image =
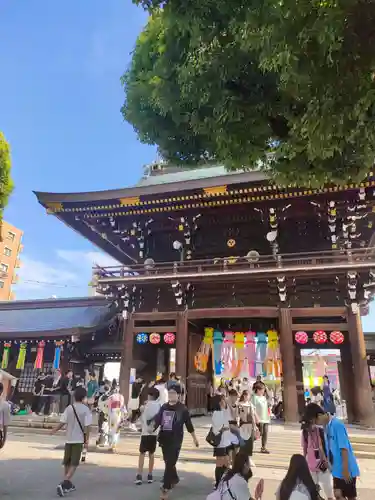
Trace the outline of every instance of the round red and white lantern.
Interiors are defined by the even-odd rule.
[[[151,344],[159,344],[161,340],[160,334],[156,333],[151,333],[149,337],[149,340]]]
[[[295,341],[299,344],[306,344],[308,341],[308,334],[304,331],[299,331],[295,333]]]
[[[163,339],[164,337],[164,343],[170,345],[174,343],[175,341],[175,335],[172,333],[165,333]]]
[[[316,330],[313,335],[313,339],[316,344],[323,344],[327,342],[327,335],[325,331],[321,330]]]
[[[330,340],[333,344],[338,345],[343,343],[344,341],[344,334],[340,331],[334,331],[330,333]]]

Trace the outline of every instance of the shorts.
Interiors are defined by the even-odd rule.
[[[143,435],[142,434],[140,443],[139,452],[142,454],[148,453],[150,454],[154,454],[156,450],[157,442],[157,436],[155,435]]]
[[[335,478],[334,476],[333,481],[333,486],[334,490],[341,490],[342,494],[343,497],[350,498],[356,498],[357,496],[356,483],[356,477],[352,478],[348,484],[343,478]]]
[[[326,498],[334,498],[332,481],[332,477],[330,472],[331,471],[327,470],[325,472],[319,471],[311,471],[311,474],[315,484],[321,486]]]
[[[76,467],[79,465],[83,448],[83,444],[81,443],[66,443],[65,446],[64,452],[63,465],[67,467],[70,466]]]
[[[227,454],[232,453],[230,452],[234,451],[238,450],[239,446],[239,445],[240,444],[236,445],[232,443],[231,445],[226,448],[227,452]]]
[[[216,457],[224,457],[228,456],[228,448],[226,447],[215,447],[213,451],[213,456]]]

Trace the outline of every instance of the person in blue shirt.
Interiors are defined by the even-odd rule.
[[[345,425],[340,420],[326,412],[317,404],[313,403],[306,406],[306,414],[311,422],[316,425],[324,427],[325,433],[325,438],[326,454],[328,458],[331,471],[333,478],[333,486],[336,499],[345,498],[349,500],[353,500],[357,498],[356,483],[356,479],[360,474],[359,469],[348,435]]]

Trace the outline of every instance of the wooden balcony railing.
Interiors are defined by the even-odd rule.
[[[217,258],[204,260],[191,260],[175,262],[153,262],[126,267],[122,266],[98,267],[94,268],[95,281],[98,285],[102,284],[136,282],[154,282],[166,280],[180,280],[205,279],[214,280],[232,277],[241,278],[244,274],[262,277],[269,275],[283,275],[335,273],[350,271],[359,271],[373,268],[375,274],[375,247],[351,250],[340,250],[321,252],[259,256],[253,259],[246,257]]]

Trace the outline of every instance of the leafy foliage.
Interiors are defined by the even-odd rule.
[[[12,192],[14,187],[13,182],[11,178],[11,165],[10,148],[2,132],[0,132],[0,218],[1,220],[3,211],[7,204],[9,197]]]
[[[139,0],[135,2],[150,10],[151,16],[146,27],[138,39],[131,65],[123,78],[126,94],[123,115],[134,126],[142,141],[158,145],[163,156],[171,162],[193,164],[211,160],[225,164],[231,169],[260,167],[284,181],[313,184],[362,178],[373,165],[375,137],[375,53],[372,49],[375,41],[375,0],[261,0],[230,0]]]

